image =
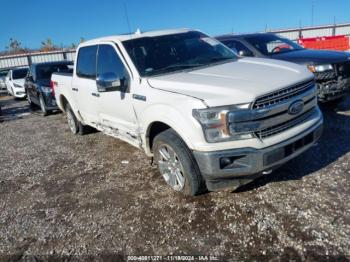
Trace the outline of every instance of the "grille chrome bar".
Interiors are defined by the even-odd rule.
[[[259,109],[271,106],[275,104],[280,103],[293,98],[305,92],[314,88],[315,84],[314,80],[304,82],[293,86],[282,89],[268,94],[258,97],[255,101],[252,108],[255,109]]]
[[[316,112],[316,108],[312,108],[312,109],[307,111],[291,120],[285,122],[268,128],[261,130],[255,133],[258,138],[263,139],[269,137],[287,130],[296,126],[304,122]]]

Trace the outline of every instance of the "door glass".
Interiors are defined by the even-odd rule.
[[[77,64],[77,75],[80,77],[84,78],[95,79],[96,77],[96,60],[97,46],[89,46],[87,47],[83,47],[79,49]]]

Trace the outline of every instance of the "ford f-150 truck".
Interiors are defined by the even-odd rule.
[[[78,46],[73,74],[54,73],[51,80],[59,108],[66,113],[68,124],[72,132],[83,134],[86,130],[86,126],[91,126],[107,134],[121,139],[145,151],[148,156],[153,158],[167,184],[175,190],[190,195],[195,195],[206,189],[213,191],[223,188],[235,188],[252,180],[262,174],[267,174],[277,167],[311,147],[319,138],[322,132],[323,117],[317,104],[317,91],[313,75],[304,67],[287,62],[256,58],[238,58],[234,52],[216,40],[199,31],[181,29],[149,32],[107,37],[84,42]]]

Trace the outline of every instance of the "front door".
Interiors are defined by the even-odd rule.
[[[124,64],[120,58],[120,56],[114,44],[100,44],[98,49],[97,64],[97,78],[102,78],[107,75],[114,76],[120,80],[121,86],[118,90],[107,90],[104,92],[99,92],[98,104],[99,118],[100,124],[114,133],[114,135],[126,138],[128,140],[137,139],[137,122],[133,108],[132,99],[130,92],[130,76]]]

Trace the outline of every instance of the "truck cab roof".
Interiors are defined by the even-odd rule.
[[[194,31],[195,30],[187,29],[169,29],[165,30],[161,30],[144,32],[136,32],[131,34],[127,34],[115,35],[104,37],[94,39],[83,42],[80,46],[84,46],[94,44],[101,42],[115,42],[141,38],[146,37],[152,37],[156,36],[169,35],[179,33],[185,33],[190,31]]]

